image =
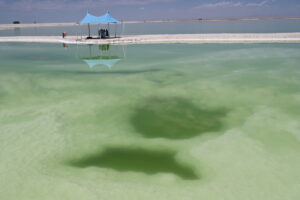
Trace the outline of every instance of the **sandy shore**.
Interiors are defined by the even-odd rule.
[[[27,36],[5,37],[0,37],[0,42],[28,42],[51,43],[81,44],[144,44],[175,43],[300,43],[300,33],[271,33],[266,34],[174,34],[152,35],[137,35],[123,36],[119,38],[103,39],[95,39],[87,40],[83,37],[71,36],[64,38],[57,36]]]

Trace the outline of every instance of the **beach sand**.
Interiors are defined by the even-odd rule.
[[[300,33],[266,33],[262,34],[254,33],[245,33],[241,34],[168,34],[146,35],[134,35],[122,36],[117,38],[105,39],[93,39],[87,40],[82,36],[70,36],[63,38],[60,36],[18,36],[0,37],[0,42],[28,42],[51,43],[81,44],[148,44],[171,43],[291,43],[289,42],[296,43],[300,42]]]

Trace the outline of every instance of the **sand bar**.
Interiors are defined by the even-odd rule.
[[[0,37],[0,42],[28,42],[51,43],[81,44],[149,44],[172,43],[300,43],[300,33],[272,33],[256,34],[245,33],[241,34],[169,34],[147,35],[132,35],[122,36],[118,38],[104,39],[91,39],[87,40],[85,37],[75,36],[70,36],[63,38],[60,36],[16,36]]]

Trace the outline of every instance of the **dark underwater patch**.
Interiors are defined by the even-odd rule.
[[[76,161],[71,162],[72,166],[80,168],[95,167],[117,170],[116,171],[120,172],[139,172],[144,173],[149,175],[153,175],[159,173],[171,173],[185,180],[195,180],[199,178],[195,172],[190,167],[180,163],[175,159],[175,153],[174,153],[168,151],[154,150],[136,149],[128,148],[108,148],[102,152],[84,157]]]
[[[209,109],[201,108],[189,102],[188,100],[180,98],[149,98],[140,105],[135,108],[135,113],[131,119],[132,124],[138,133],[142,135],[147,138],[157,138],[180,139],[184,139],[193,137],[203,133],[210,132],[214,132],[220,130],[222,127],[222,118],[228,113],[223,109],[217,109],[213,110]]]

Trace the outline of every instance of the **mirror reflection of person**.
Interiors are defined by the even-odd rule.
[[[64,43],[63,44],[63,48],[67,49],[68,48],[68,44]]]

